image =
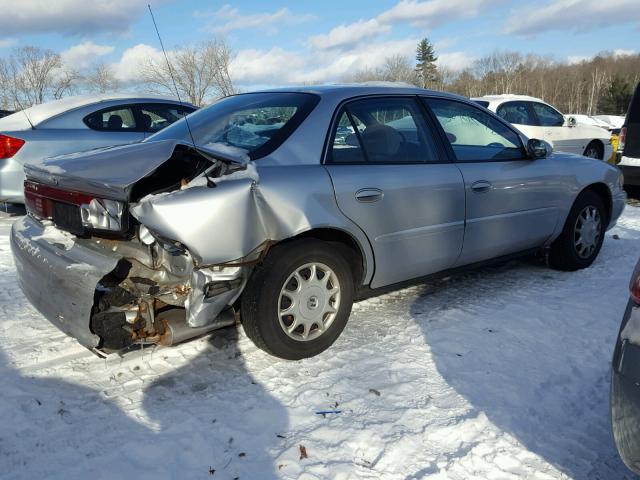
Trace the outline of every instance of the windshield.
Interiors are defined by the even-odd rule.
[[[271,92],[243,94],[224,98],[206,108],[199,110],[188,116],[188,124],[196,145],[205,149],[233,154],[237,156],[248,156],[250,160],[255,160],[271,153],[283,143],[303,121],[319,101],[317,95],[302,93]],[[193,143],[184,118],[145,140],[150,141],[173,139]]]

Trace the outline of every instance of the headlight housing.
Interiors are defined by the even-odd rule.
[[[82,225],[87,228],[91,229],[113,231],[119,232],[123,230],[123,220],[124,204],[118,201],[98,198],[94,198],[88,203],[84,203],[79,206],[80,210]]]

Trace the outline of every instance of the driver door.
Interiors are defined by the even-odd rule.
[[[559,207],[565,193],[559,179],[557,161],[545,158],[535,160],[527,158],[520,136],[505,122],[487,112],[468,103],[444,98],[429,98],[425,99],[440,124],[464,179],[466,211],[465,232],[462,253],[455,266],[466,265],[542,246],[551,237],[559,220]]]

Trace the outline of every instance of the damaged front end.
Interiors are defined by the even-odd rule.
[[[55,176],[50,172],[73,165],[67,158],[58,169],[47,168],[55,162],[27,169],[27,185],[32,189],[26,197],[29,215],[13,224],[11,239],[20,284],[26,296],[40,312],[62,330],[89,348],[109,351],[120,350],[138,342],[170,345],[235,323],[233,305],[241,294],[254,263],[266,249],[266,244],[261,244],[244,255],[231,256],[216,262],[204,262],[201,257],[195,257],[185,244],[158,234],[144,224],[144,211],[152,200],[169,193],[177,194],[186,186],[199,186],[193,190],[212,191],[215,179],[232,178],[244,183],[253,181],[243,177],[246,167],[201,155],[188,147],[174,143],[161,147],[142,144],[128,146],[125,158],[141,158],[147,153],[154,158],[155,168],[138,169],[138,178],[118,177],[94,182],[85,175],[76,178],[72,170]],[[140,212],[131,216],[130,208],[138,205]],[[187,160],[189,166],[187,177],[181,167]],[[106,153],[113,169],[114,152]],[[105,155],[97,152],[96,161],[106,160]],[[87,154],[80,167],[86,170]],[[192,220],[198,223],[197,214]]]

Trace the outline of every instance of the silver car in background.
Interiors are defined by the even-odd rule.
[[[194,105],[179,102],[170,98],[129,93],[125,94],[100,94],[69,97],[28,108],[0,119],[0,202],[24,203],[23,192],[24,173],[23,165],[28,162],[37,162],[51,156],[107,146],[140,141],[195,110]]]
[[[617,168],[596,160],[571,154],[551,154],[546,142],[526,138],[506,121],[463,97],[420,89],[371,85],[311,87],[242,94],[226,98],[187,117],[141,143],[49,159],[39,166],[27,165],[25,189],[28,216],[13,224],[11,243],[21,287],[32,303],[52,322],[89,348],[109,351],[140,342],[169,345],[235,322],[237,310],[246,333],[261,348],[281,358],[297,359],[316,355],[330,346],[345,328],[354,299],[410,281],[531,252],[546,252],[550,266],[569,271],[590,266],[598,254],[607,229],[613,226],[624,208],[626,198]]]

